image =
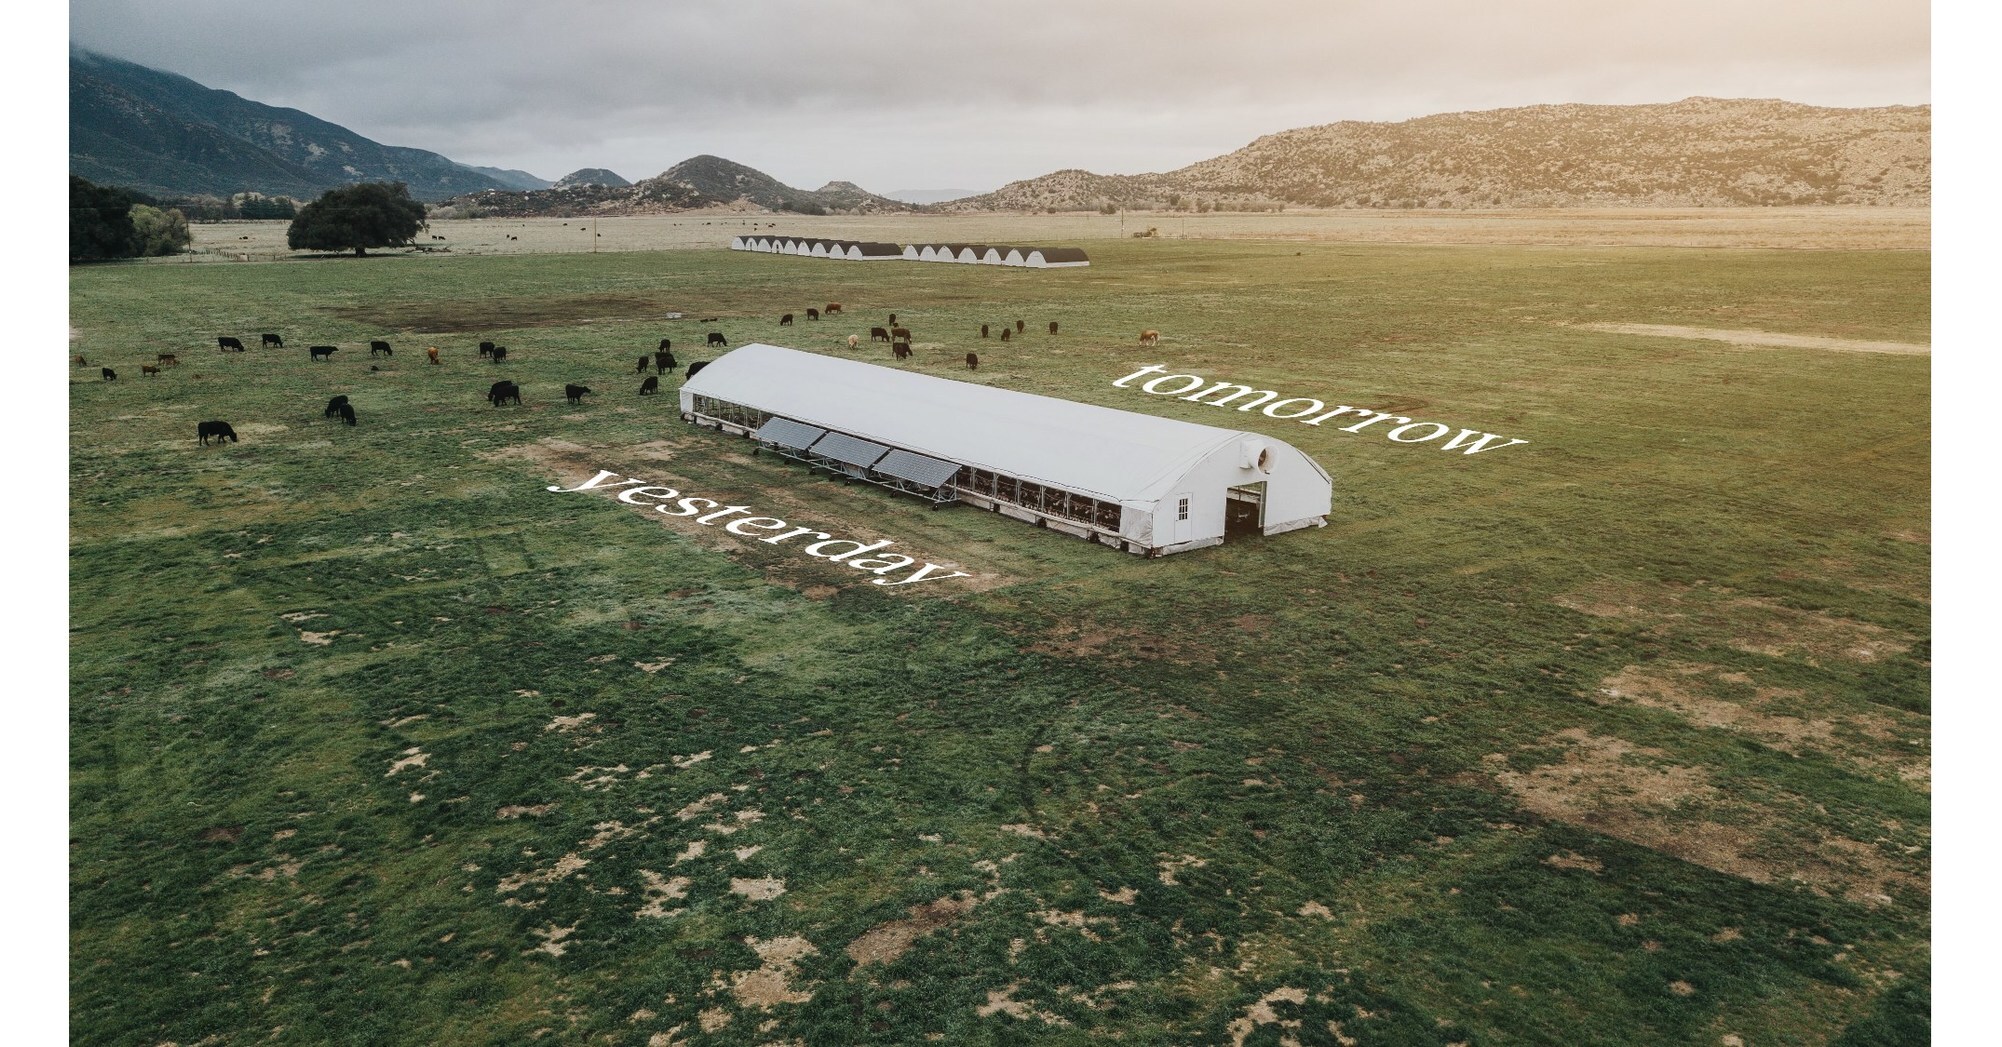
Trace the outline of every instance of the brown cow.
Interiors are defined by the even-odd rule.
[[[1144,330],[1140,336],[1140,344],[1144,346],[1153,346],[1158,344],[1160,333],[1156,330]]]
[[[832,314],[841,312],[842,308],[840,303],[828,303],[822,311],[825,314]]]
[[[912,336],[910,330],[906,328],[893,326],[890,330],[890,334],[892,341],[900,339],[906,341],[910,341]]]
[[[74,362],[75,366],[82,367],[88,366],[86,358],[79,354],[74,357]]]
[[[152,365],[141,365],[140,369],[142,374],[146,376],[156,376],[161,373],[161,367]]]
[[[970,370],[977,370],[979,365],[979,360],[977,354],[970,352],[966,354],[966,364]]]
[[[981,324],[980,337],[984,339],[989,337],[989,324]]]
[[[1015,320],[1015,333],[1023,333],[1025,329],[1025,322],[1020,319]]]
[[[1010,340],[1011,333],[1005,326],[1000,333],[999,340],[1005,342]]]
[[[161,354],[157,354],[156,361],[161,366],[177,366],[178,362],[176,355],[171,353],[165,353]]]
[[[429,364],[436,365],[440,364],[438,348],[434,346],[426,347],[426,352]]]
[[[809,321],[816,321],[820,319],[820,311],[810,307],[806,309],[806,315]]]
[[[1057,334],[1059,325],[1055,320],[1048,323],[1048,333],[1053,336]]]

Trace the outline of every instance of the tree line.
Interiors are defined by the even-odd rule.
[[[189,209],[209,220],[217,220],[225,207],[241,218],[291,218],[286,241],[292,250],[349,251],[361,257],[368,248],[409,244],[426,224],[426,207],[411,197],[404,183],[361,183],[329,190],[312,202],[300,206],[286,198],[248,194],[225,202],[210,198],[168,204],[126,188],[97,185],[72,174],[70,189],[70,255],[72,262],[178,254],[190,248]]]

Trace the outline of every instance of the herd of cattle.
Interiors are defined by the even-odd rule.
[[[661,338],[655,351],[637,358],[635,373],[657,372],[643,379],[637,394],[647,397],[659,393],[659,377],[680,369],[668,338]],[[898,324],[897,314],[890,313],[886,326],[870,327],[870,340],[889,343],[893,359],[911,359],[912,330]],[[522,405],[521,388],[511,380],[493,382],[486,397],[492,406]],[[236,442],[239,437],[227,421],[205,421],[198,424],[198,440],[205,447],[211,438]],[[337,395],[329,401],[323,415],[355,427],[358,417],[347,395]],[[140,366],[141,374],[151,377],[179,364],[175,353],[160,353],[155,364]],[[508,359],[508,349],[488,340],[479,342],[479,357],[501,363]],[[329,362],[340,347],[328,345],[308,346],[309,361]],[[585,395],[598,395],[589,387],[572,383],[565,386],[566,401],[580,405]],[[830,302],[820,309],[809,308],[804,311],[809,321],[842,313],[841,303]],[[219,352],[245,352],[245,344],[235,336],[218,336]],[[999,340],[1004,341],[1027,330],[1025,321],[1017,319],[1000,327]],[[384,339],[369,342],[371,358],[391,358],[394,348]],[[279,333],[261,333],[260,348],[283,348],[285,342]],[[704,347],[728,347],[728,341],[720,331],[708,332]],[[1143,347],[1157,344],[1160,332],[1146,329],[1139,338]],[[438,347],[428,346],[424,349],[429,365],[441,365]],[[699,360],[687,365],[686,378],[692,379],[707,363]],[[969,351],[964,358],[968,370],[978,370],[979,355]],[[117,377],[114,368],[100,367],[102,381],[114,381]],[[793,326],[793,313],[782,314],[778,326]],[[848,349],[859,348],[859,335],[847,336]],[[1050,336],[1058,334],[1059,323],[1051,320],[1046,327]],[[984,339],[990,336],[990,324],[981,324],[978,335]],[[76,367],[89,366],[84,356],[74,357]],[[370,371],[381,369],[371,364]]]

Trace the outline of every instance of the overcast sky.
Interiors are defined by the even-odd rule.
[[[466,164],[522,169],[549,180],[583,167],[604,167],[637,181],[698,153],[725,156],[807,189],[841,178],[878,192],[939,188],[981,190],[1070,166],[1107,174],[1164,171],[1236,149],[1262,134],[1338,120],[1397,120],[1434,113],[1556,102],[1649,103],[1699,96],[1776,98],[1835,107],[1930,103],[1929,5],[1909,0],[1607,2],[1603,0],[1145,2],[897,0],[572,0],[345,0],[71,0],[71,42],[273,105],[294,107],[385,144],[429,149]]]

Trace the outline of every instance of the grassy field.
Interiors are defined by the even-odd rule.
[[[704,250],[112,265],[72,270],[71,503],[71,1034],[86,1044],[556,1043],[1799,1044],[1924,1043],[1929,983],[1929,357],[1612,334],[1582,324],[1656,324],[1926,344],[1927,252],[1105,240],[1083,271],[832,262]],[[992,516],[825,481],[678,420],[673,395],[638,398],[634,359],[668,336],[685,362],[707,331],[891,364],[881,347],[844,345],[893,311],[917,334],[913,369],[964,379],[963,353],[979,350],[981,383],[1269,433],[1312,454],[1336,479],[1329,527],[1148,561]],[[896,547],[971,577],[885,590],[843,569],[587,493],[551,494],[607,468]],[[1397,412],[1529,440],[1472,457],[1114,389],[1110,381],[1147,364]],[[282,332],[287,348],[220,355],[215,336]],[[831,300],[845,318],[779,329],[777,316]],[[230,420],[241,443],[197,447],[196,421]],[[522,408],[484,402],[499,375],[522,384]],[[1027,338],[981,342],[977,327],[1020,319]],[[353,398],[355,429],[321,417],[333,393]],[[152,379],[137,370],[164,351],[183,362]],[[477,359],[482,338],[511,348],[501,366]],[[566,381],[600,393],[566,405]]]

